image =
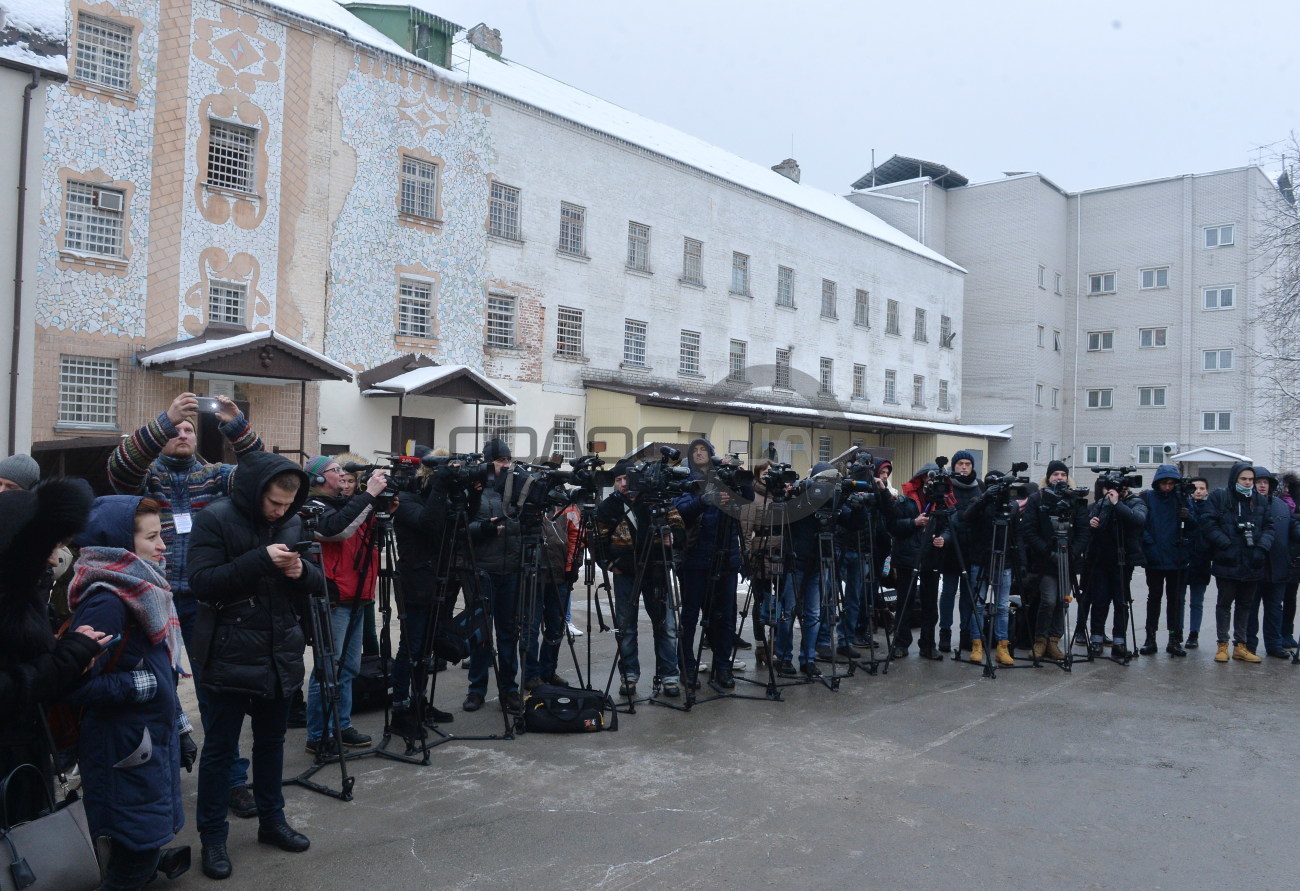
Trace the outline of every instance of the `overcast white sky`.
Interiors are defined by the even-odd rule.
[[[1238,166],[1259,160],[1257,147],[1279,142],[1300,125],[1300,67],[1292,39],[1300,16],[1295,0],[1138,0],[1068,3],[1034,0],[892,2],[736,0],[624,0],[419,0],[426,7],[468,28],[483,20],[503,33],[504,55],[572,85],[769,166],[794,153],[806,183],[840,194],[869,169],[872,148],[880,162],[896,153],[945,163],[975,181],[1001,176],[1002,171],[1037,170],[1069,190]]]

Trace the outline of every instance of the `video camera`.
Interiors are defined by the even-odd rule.
[[[1136,466],[1115,467],[1099,465],[1095,465],[1090,468],[1092,472],[1100,474],[1098,481],[1103,491],[1116,490],[1124,488],[1134,491],[1142,487],[1142,476],[1135,473]]]
[[[365,483],[376,470],[383,470],[387,477],[387,484],[384,490],[377,498],[389,499],[401,493],[418,493],[420,489],[418,474],[422,459],[413,456],[389,455],[379,459],[390,463],[361,464],[356,462],[348,462],[341,467],[347,473],[356,475],[358,482],[358,489],[363,488]]]
[[[788,488],[799,480],[799,475],[789,463],[770,463],[761,481],[767,490],[770,498],[779,501],[785,499]]]
[[[1041,490],[1043,507],[1050,513],[1066,518],[1078,505],[1086,503],[1090,490],[1086,487],[1071,487],[1066,479],[1046,484]]]
[[[472,485],[486,483],[488,478],[489,464],[483,461],[482,453],[461,453],[437,456],[428,454],[420,460],[423,465],[432,468],[432,477],[441,484],[449,493],[466,490]]]
[[[674,495],[684,493],[691,484],[689,468],[675,466],[681,455],[680,451],[668,446],[660,446],[661,458],[657,461],[640,461],[626,470],[628,492],[646,500],[666,500]]]
[[[1013,499],[1018,500],[1028,497],[1028,485],[1030,481],[1028,477],[1018,475],[1028,469],[1028,462],[1016,462],[1011,465],[1010,471],[1006,474],[996,471],[991,471],[985,475],[986,496],[1000,503],[1006,503]]]
[[[737,489],[743,486],[751,486],[755,479],[753,471],[742,466],[738,453],[734,453],[727,456],[728,460],[714,456],[710,458],[711,473],[719,482],[733,489]]]
[[[950,459],[946,456],[937,456],[934,461],[938,469],[929,471],[923,489],[923,494],[926,500],[933,503],[942,503],[952,491],[951,471],[946,468]]]

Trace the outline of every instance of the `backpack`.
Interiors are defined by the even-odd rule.
[[[549,733],[572,733],[595,732],[602,730],[617,731],[617,713],[613,701],[602,691],[547,684],[541,684],[530,693],[524,705],[524,723],[527,731]],[[605,714],[608,710],[611,715],[607,727]]]

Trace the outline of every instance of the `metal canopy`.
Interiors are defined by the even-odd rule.
[[[877,166],[851,185],[855,189],[864,189],[929,176],[940,188],[949,189],[967,185],[969,181],[966,177],[942,164],[898,155],[894,156]]]
[[[169,343],[137,354],[137,360],[142,367],[163,373],[187,372],[192,376],[236,376],[294,381],[352,381],[353,375],[350,368],[273,331],[250,332],[218,326],[210,326],[196,338]]]

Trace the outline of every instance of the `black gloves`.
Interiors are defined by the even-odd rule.
[[[199,750],[190,733],[185,733],[180,736],[180,765],[188,772],[192,772],[193,767],[197,760]]]

